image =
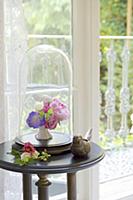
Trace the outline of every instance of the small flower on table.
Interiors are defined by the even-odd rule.
[[[15,157],[15,163],[20,165],[24,165],[32,163],[38,161],[38,160],[47,161],[48,159],[51,155],[47,153],[47,150],[46,149],[42,150],[44,151],[38,152],[33,145],[29,142],[27,142],[26,144],[25,142],[23,149],[22,147],[22,152],[19,151],[15,149],[12,149],[12,153],[11,151],[12,155],[16,156]]]

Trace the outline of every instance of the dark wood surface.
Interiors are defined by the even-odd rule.
[[[46,162],[41,161],[33,164],[22,166],[20,166],[14,163],[14,156],[10,154],[13,142],[7,142],[5,143],[0,144],[0,168],[6,169],[6,170],[18,172],[23,173],[39,174],[42,173],[50,174],[63,173],[73,173],[83,169],[88,168],[94,165],[104,158],[104,151],[96,144],[95,143],[91,143],[91,150],[87,158],[75,158],[71,152],[67,152],[59,155],[52,155],[50,159]]]

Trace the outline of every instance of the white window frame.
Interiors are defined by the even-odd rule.
[[[99,45],[99,0],[72,0],[73,25],[72,23],[73,31],[73,63],[74,71],[73,69],[74,103],[73,102],[74,110],[74,132],[75,134],[79,133],[84,135],[90,127],[93,129],[93,135],[92,140],[97,143],[98,142],[99,106]],[[98,170],[97,166],[79,173],[78,180],[78,200],[99,200],[99,189]]]
[[[5,93],[4,89],[5,83],[5,53],[4,49],[5,51],[4,36],[4,1],[0,1],[0,103],[1,107],[0,110],[2,114],[3,115],[0,115],[1,126],[0,127],[0,142],[3,142],[4,141],[6,137],[5,130],[5,108],[6,110],[5,105]]]

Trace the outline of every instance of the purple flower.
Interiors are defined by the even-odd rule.
[[[37,112],[31,111],[33,112],[29,113],[29,115],[26,121],[29,127],[38,128],[41,126],[43,126],[45,123],[45,117],[43,116],[39,116],[41,115]]]

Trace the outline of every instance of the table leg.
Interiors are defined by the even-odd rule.
[[[38,174],[39,179],[36,183],[36,184],[38,187],[38,200],[49,200],[48,187],[50,184],[51,186],[51,182],[48,180],[46,175],[42,174]]]
[[[23,200],[32,200],[32,175],[28,174],[23,174]]]
[[[68,173],[67,176],[67,199],[70,200],[76,200],[77,198],[76,183],[76,173]]]

